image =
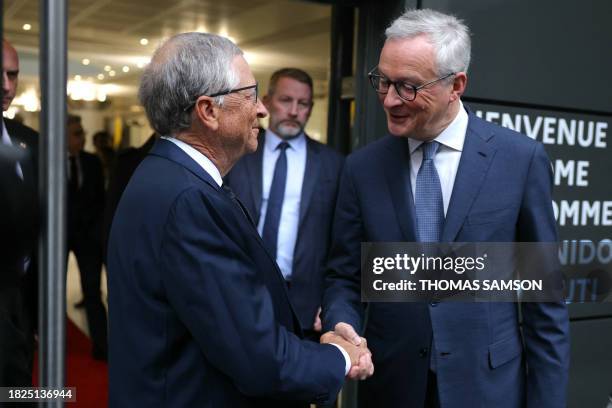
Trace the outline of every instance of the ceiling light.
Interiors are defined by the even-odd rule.
[[[88,65],[90,64],[90,60],[86,58],[85,57],[82,61],[83,66],[84,65]]]
[[[142,38],[141,40],[140,38],[140,44],[144,46],[146,46],[149,42],[150,41],[146,38]]]
[[[27,31],[31,30],[32,26],[30,24],[26,23],[27,24],[23,24],[22,29],[23,27],[23,30]]]
[[[129,72],[130,68],[127,66],[123,66],[122,69],[122,71],[126,73]]]
[[[114,77],[116,74],[117,73],[113,70],[111,70],[108,72],[109,76]]]
[[[82,79],[81,75],[75,75],[74,78],[75,80],[80,81]]]
[[[105,71],[108,72],[112,70],[110,69],[112,69],[110,65],[106,65],[104,68]]]
[[[104,74],[98,74],[97,77],[98,80],[103,80],[105,78]]]

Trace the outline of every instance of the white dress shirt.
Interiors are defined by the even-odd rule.
[[[459,112],[449,126],[440,133],[434,140],[441,144],[434,158],[434,163],[440,180],[443,199],[445,217],[446,216],[464,144],[468,123],[468,115],[460,101]],[[422,162],[422,150],[418,147],[424,142],[408,138],[411,165],[410,174],[413,199],[415,197],[416,183],[417,175]]]
[[[300,135],[287,141],[290,146],[286,149],[287,161],[287,177],[282,208],[277,241],[277,256],[276,260],[286,280],[290,280],[292,275],[293,257],[298,234],[299,221],[302,187],[305,173],[307,150],[305,134],[301,133]],[[262,200],[259,219],[257,228],[260,235],[262,235],[268,203],[269,195],[277,159],[281,150],[276,148],[281,142],[286,141],[270,130],[266,130],[265,140],[263,150],[262,177]]]
[[[187,154],[203,168],[206,173],[210,175],[217,184],[221,187],[223,182],[220,172],[217,167],[213,164],[211,160],[203,154],[188,144],[175,138],[169,137],[162,137],[162,139],[168,140],[176,145]]]
[[[12,142],[5,125],[4,120],[0,120],[2,121],[2,143],[6,145],[13,146]],[[16,164],[16,172],[18,176],[22,181],[23,179],[23,173],[20,165],[18,161]]]

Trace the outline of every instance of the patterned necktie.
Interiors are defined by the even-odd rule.
[[[423,153],[423,159],[417,175],[415,194],[415,203],[418,231],[418,238],[420,242],[439,242],[440,240],[445,218],[440,180],[433,160],[439,147],[439,143],[435,141],[427,143],[423,143],[420,147]],[[433,336],[432,339],[430,353],[430,371],[437,372],[436,348]],[[426,247],[425,251],[428,255],[432,255],[430,251]]]
[[[440,240],[445,218],[440,180],[433,160],[439,147],[439,143],[434,141],[429,143],[423,143],[420,147],[423,153],[423,159],[417,175],[415,194],[415,205],[418,230],[418,238],[420,242],[439,242]]]
[[[280,151],[279,156],[276,162],[272,181],[269,194],[267,207],[262,234],[263,242],[270,253],[276,260],[278,233],[287,177],[287,163],[286,150],[290,145],[286,142],[281,142],[277,147]]]

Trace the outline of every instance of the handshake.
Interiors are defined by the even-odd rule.
[[[346,376],[351,379],[358,379],[362,380],[371,376],[374,371],[371,352],[367,347],[367,343],[366,339],[359,336],[355,331],[351,325],[341,322],[336,325],[333,331],[329,331],[322,335],[320,341],[322,344],[333,343],[343,348],[348,354],[351,361],[351,369]]]

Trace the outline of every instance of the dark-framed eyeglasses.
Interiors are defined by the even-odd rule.
[[[234,93],[251,89],[255,90],[253,99],[255,104],[257,104],[258,98],[258,82],[256,84],[244,87],[223,91],[208,95],[204,95],[202,96],[215,97],[227,95]],[[190,110],[196,105],[197,99],[182,110],[186,112]]]
[[[399,97],[403,100],[409,102],[415,100],[419,90],[457,74],[453,72],[426,83],[418,86],[402,81],[392,81],[385,77],[385,76],[375,72],[378,68],[376,67],[368,73],[368,77],[372,86],[377,93],[382,94],[387,94],[391,85],[393,85]]]

